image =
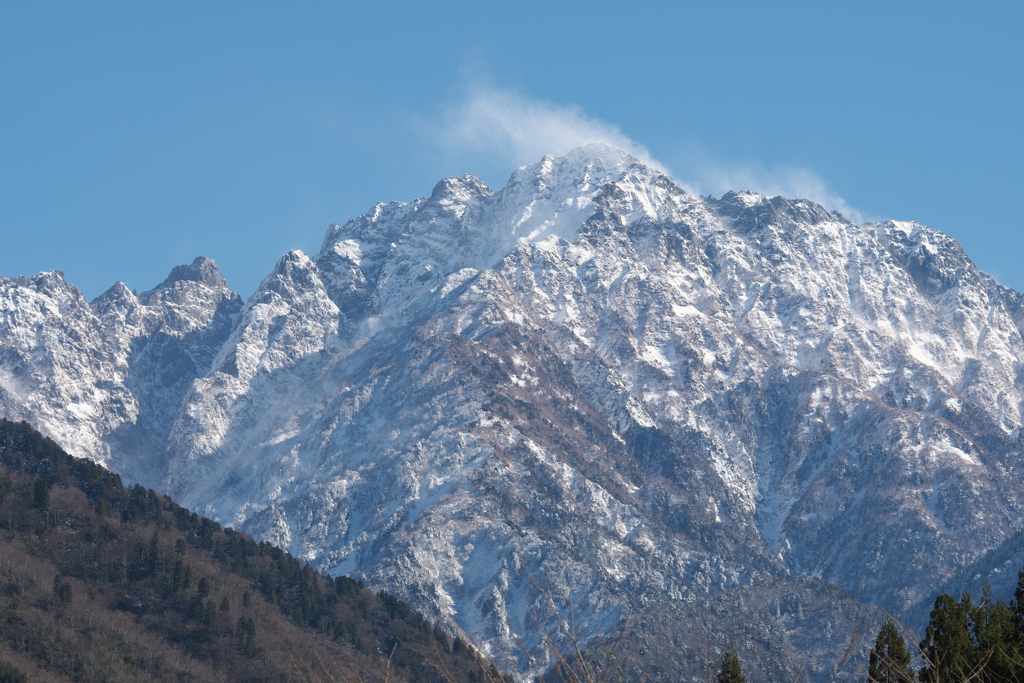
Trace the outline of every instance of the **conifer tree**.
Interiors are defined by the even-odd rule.
[[[990,587],[986,585],[983,599],[973,616],[973,632],[984,667],[984,678],[988,681],[1016,681],[1024,678],[1024,636],[1020,600],[1024,595],[1024,572],[1019,572],[1018,577],[1018,586],[1013,600],[1008,604],[1003,600],[992,601]]]
[[[968,628],[968,613],[973,609],[969,595],[965,595],[960,603],[947,594],[943,594],[937,597],[926,631],[925,637],[920,646],[925,662],[920,671],[920,679],[925,683],[943,683],[966,680],[974,673],[975,649]]]
[[[900,634],[896,625],[891,619],[887,619],[880,630],[874,647],[870,653],[869,659],[868,680],[872,683],[913,683],[914,675],[910,665],[911,657],[906,648],[905,642]]]
[[[723,656],[720,670],[716,680],[719,683],[745,683],[745,678],[741,671],[741,665],[734,646],[731,643],[728,649]]]
[[[1024,635],[1024,571],[1018,571],[1018,582],[1013,599],[1010,604],[1010,609],[1017,634]]]

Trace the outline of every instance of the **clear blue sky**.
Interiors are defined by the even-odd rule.
[[[294,247],[315,253],[327,225],[364,212],[376,202],[425,196],[441,177],[472,172],[500,188],[513,168],[590,132],[647,151],[685,184],[716,195],[731,187],[812,196],[872,218],[915,219],[958,238],[974,261],[1006,285],[1024,290],[1021,207],[1024,80],[1024,3],[863,2],[859,3],[596,3],[522,2],[366,3],[32,2],[0,3],[0,276],[60,269],[91,298],[119,279],[140,291],[152,287],[174,266],[202,253],[219,261],[230,285],[247,297],[281,254]]]

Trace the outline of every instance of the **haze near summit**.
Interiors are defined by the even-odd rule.
[[[666,165],[653,157],[647,148],[623,134],[619,127],[592,116],[576,105],[564,105],[533,99],[521,93],[477,82],[467,87],[462,98],[444,109],[438,137],[446,147],[465,149],[506,159],[512,167],[528,164],[549,154],[561,155],[573,148],[594,142],[603,143],[623,150],[646,164],[675,177]],[[767,168],[760,164],[730,164],[712,161],[706,157],[691,165],[696,177],[675,178],[691,193],[720,195],[731,190],[751,190],[762,194],[811,199],[831,210],[838,211],[859,223],[862,215],[828,187],[826,182],[807,168]]]

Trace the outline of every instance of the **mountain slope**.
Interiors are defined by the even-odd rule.
[[[713,620],[761,624],[775,636],[745,640],[772,672],[794,668],[793,642],[825,653],[844,619],[812,606],[844,601],[849,614],[872,612],[800,576],[823,580],[917,624],[919,604],[936,580],[952,576],[1021,530],[1022,298],[979,272],[952,239],[915,223],[855,224],[808,201],[731,192],[719,200],[688,195],[670,179],[615,149],[593,145],[519,169],[498,193],[473,176],[443,180],[426,199],[385,205],[328,232],[318,255],[288,253],[240,310],[228,302],[208,315],[191,364],[140,365],[138,389],[115,380],[127,403],[156,404],[143,387],[176,408],[143,430],[164,456],[145,461],[117,441],[113,405],[107,398],[89,403],[92,435],[68,446],[333,572],[354,574],[392,591],[502,656],[517,657],[520,635],[538,647],[538,630],[558,629],[541,586],[572,603],[584,635],[595,635],[662,603],[675,620],[766,584],[804,600],[813,620],[785,620],[781,606]],[[57,438],[69,432],[65,395],[29,389],[11,363],[4,411],[35,418]],[[76,334],[87,340],[132,337],[142,346],[154,338],[106,322],[77,300],[56,334]],[[0,330],[4,348],[36,338],[59,314],[40,312]],[[139,302],[181,348],[186,335],[149,299]],[[34,285],[18,279],[0,286],[12,311]],[[170,366],[192,380],[160,384],[155,368]],[[90,340],[98,367],[116,352]],[[192,309],[209,311],[213,299],[191,294]],[[815,675],[827,677],[828,657],[821,657]]]
[[[135,481],[149,481],[159,474],[160,463],[152,456],[165,450],[169,430],[183,396],[195,378],[208,372],[213,358],[233,328],[241,303],[237,294],[230,291],[213,261],[200,256],[189,266],[178,266],[161,285],[138,296],[119,282],[90,304],[60,273],[44,273],[32,278],[0,279],[0,314],[2,318],[2,369],[0,373],[0,403],[7,418],[29,419],[71,451],[104,464],[116,463],[115,469]]]
[[[340,677],[345,680],[481,681],[484,671],[462,642],[451,640],[389,594],[374,594],[346,576],[334,580],[317,574],[282,551],[217,525],[140,486],[125,490],[118,477],[89,462],[73,459],[25,424],[0,420],[0,609],[0,662],[14,663],[34,680],[57,681],[298,681]]]

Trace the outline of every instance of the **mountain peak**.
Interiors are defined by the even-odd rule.
[[[288,276],[296,268],[307,270],[313,267],[313,262],[306,253],[299,249],[292,249],[277,260],[272,275],[281,275]]]
[[[274,292],[287,298],[294,296],[297,289],[310,288],[317,289],[323,287],[316,272],[316,264],[306,253],[298,249],[293,249],[282,256],[276,263],[272,272],[261,283],[256,294],[257,299],[268,292]]]
[[[561,157],[569,161],[581,161],[585,163],[600,164],[624,168],[636,164],[643,164],[643,161],[629,153],[615,146],[602,142],[593,142],[570,149]]]
[[[59,290],[74,286],[68,283],[63,272],[58,270],[51,271],[43,271],[30,278],[24,278],[22,275],[15,278],[29,282],[36,288],[42,291]]]
[[[164,289],[179,281],[192,281],[199,282],[213,288],[226,288],[227,284],[214,260],[200,255],[195,258],[190,265],[179,265],[174,267],[166,279],[154,289]]]
[[[137,305],[138,301],[136,294],[121,281],[117,281],[109,288],[93,300],[90,305],[96,312],[102,316],[107,312],[113,310],[117,310],[124,311],[128,306]]]
[[[542,190],[548,187],[570,185],[577,187],[593,187],[618,179],[633,167],[644,167],[643,162],[619,149],[603,143],[592,143],[569,150],[565,155],[547,155],[537,162],[521,167],[512,173],[508,186],[528,184]]]
[[[431,200],[438,201],[465,201],[474,196],[487,196],[494,194],[487,185],[477,176],[470,174],[446,178],[436,184],[431,195]]]

